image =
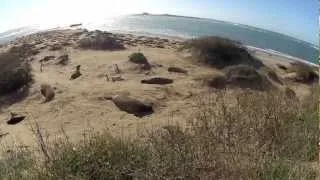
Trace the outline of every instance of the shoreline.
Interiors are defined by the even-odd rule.
[[[105,31],[118,35],[142,37],[151,38],[155,38],[166,39],[175,41],[182,42],[186,40],[193,39],[191,38],[183,37],[170,35],[158,34],[151,33],[145,32],[127,31],[113,30],[102,30],[100,31]],[[250,52],[254,51],[258,51],[269,55],[276,56],[283,58],[289,61],[297,61],[302,62],[315,67],[319,67],[319,64],[314,63],[307,60],[292,56],[288,54],[271,49],[266,49],[253,46],[244,44],[244,48],[245,46]],[[52,31],[74,30],[88,30],[93,31],[95,30],[84,28],[86,27],[82,24],[79,26],[73,27],[69,26],[57,27],[46,29],[40,29],[36,32],[29,33],[25,35],[19,36],[16,37],[0,45],[10,44],[10,43],[14,42],[18,39],[26,37],[31,35],[35,35]],[[8,36],[3,36],[5,37],[9,36],[7,35]],[[95,29],[98,30],[100,29]]]
[[[245,47],[247,47],[250,51],[255,50],[253,51],[257,51],[268,54],[268,55],[277,56],[288,60],[289,61],[298,61],[304,63],[305,63],[312,66],[319,67],[319,65],[301,58],[294,57],[290,55],[280,52],[270,49],[265,49],[261,48],[248,45],[245,45]]]

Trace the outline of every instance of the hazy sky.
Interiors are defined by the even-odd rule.
[[[83,21],[88,21],[105,17],[144,12],[157,13],[166,13],[183,15],[210,18],[251,25],[283,33],[318,45],[318,0],[111,0],[17,0],[0,0],[0,32],[10,29],[33,24],[39,24],[45,27],[50,25],[72,23]]]

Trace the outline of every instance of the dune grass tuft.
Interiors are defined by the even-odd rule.
[[[228,66],[242,64],[249,65],[258,68],[264,66],[263,63],[252,56],[241,43],[233,41],[229,39],[220,37],[212,36],[214,37],[204,37],[190,40],[186,41],[181,49],[190,49],[192,53],[193,58],[204,64],[220,69],[224,68]]]
[[[23,172],[34,179],[181,179],[291,179],[316,179],[316,173],[309,164],[317,161],[319,136],[317,99],[311,97],[305,102],[290,98],[281,92],[238,91],[231,96],[223,90],[199,98],[195,112],[184,128],[176,125],[168,125],[152,131],[142,138],[134,139],[117,137],[113,137],[106,133],[93,133],[85,137],[82,142],[72,143],[66,138],[44,147],[46,156],[45,164],[34,160],[24,162],[24,159],[35,156],[13,156],[17,159],[4,158],[0,163],[15,163],[1,175],[3,178],[20,179]],[[315,91],[314,95],[318,96],[319,91]],[[21,159],[23,163],[19,163]]]

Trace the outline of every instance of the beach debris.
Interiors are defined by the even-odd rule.
[[[61,50],[62,49],[62,45],[57,43],[50,45],[49,48],[50,51],[54,51]]]
[[[76,24],[71,24],[70,27],[75,27],[82,26],[82,24],[80,23]]]
[[[113,68],[115,73],[120,74],[120,70],[117,64],[113,64]]]
[[[169,84],[173,83],[173,80],[171,79],[159,77],[154,77],[156,78],[153,78],[145,80],[141,80],[141,83],[144,84],[158,84],[162,85]]]
[[[112,82],[119,81],[123,81],[124,79],[119,75],[115,76],[111,76],[111,78]]]
[[[9,132],[4,132],[6,133],[0,133],[0,138],[4,137],[5,136],[9,135]]]
[[[60,55],[62,56],[58,57],[58,62],[55,64],[60,65],[67,65],[67,64],[69,60],[69,56],[67,54],[63,54],[65,55]]]
[[[46,99],[42,102],[45,103],[50,101],[55,97],[55,93],[54,90],[50,85],[46,84],[41,84],[40,89],[41,87],[40,91],[41,95]]]
[[[137,117],[141,117],[152,114],[154,112],[152,106],[142,102],[138,100],[128,96],[122,95],[117,95],[113,96],[105,98],[106,100],[110,100],[121,110],[134,115]]]
[[[278,68],[283,70],[286,71],[287,71],[288,67],[285,66],[281,64],[277,64]]]
[[[188,71],[178,67],[169,67],[168,70],[170,72],[180,73],[187,74]]]
[[[47,61],[55,59],[55,56],[53,56],[49,55],[51,56],[46,56],[39,61],[42,62],[47,62]]]
[[[159,68],[164,66],[161,64],[160,64],[153,62],[151,65],[152,68],[158,68],[159,66]]]
[[[40,61],[40,72],[43,72],[43,61]]]
[[[107,81],[111,81],[110,80],[108,73],[106,73],[105,76]]]
[[[82,75],[80,72],[80,69],[81,65],[77,65],[79,66],[76,66],[76,71],[71,75],[70,80],[72,80],[76,79]]]
[[[26,116],[20,115],[16,113],[10,112],[9,118],[7,122],[7,124],[12,125],[18,124],[20,122],[24,120]]]

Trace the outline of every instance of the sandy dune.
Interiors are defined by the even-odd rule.
[[[176,51],[180,42],[157,38],[154,42],[146,43],[148,39],[137,41],[135,36],[129,35],[119,35],[128,46],[127,50],[115,51],[104,51],[82,50],[67,45],[65,51],[69,54],[70,62],[67,66],[57,65],[53,62],[49,61],[43,65],[43,72],[40,72],[40,65],[39,60],[46,56],[51,55],[58,57],[63,51],[51,51],[46,48],[42,49],[40,54],[36,55],[31,63],[35,82],[31,87],[29,96],[20,102],[3,109],[0,115],[0,133],[10,133],[0,139],[2,143],[18,142],[30,146],[35,145],[36,141],[30,127],[34,122],[38,122],[40,126],[51,139],[61,135],[61,127],[73,141],[81,140],[85,131],[89,129],[99,130],[108,130],[112,135],[131,136],[151,128],[156,128],[165,124],[179,123],[183,125],[190,118],[196,107],[194,106],[201,95],[209,91],[207,87],[202,86],[200,82],[194,81],[198,77],[209,74],[219,74],[218,70],[194,64],[181,53]],[[155,112],[151,115],[140,118],[119,110],[112,102],[103,98],[114,94],[125,94],[153,104]],[[53,44],[57,42],[74,42],[77,38],[74,31],[63,31],[57,34],[47,33],[44,40],[42,36],[19,40],[19,43],[27,41],[38,42],[37,47],[41,48],[47,44]],[[144,53],[153,67],[151,73],[140,72],[133,63],[128,61],[128,57],[131,53],[140,51]],[[268,66],[274,69],[281,76],[285,74],[276,67],[277,62],[288,66],[289,62],[279,57],[270,56],[262,52],[257,52],[253,55],[258,57]],[[41,83],[49,84],[55,88],[56,95],[54,100],[41,105],[43,98],[39,92]],[[140,84],[141,80],[152,77],[162,77],[174,79],[174,83],[167,85],[158,85]],[[7,117],[10,112],[17,112],[28,116],[23,122],[11,126],[6,124]],[[121,72],[121,77],[125,80],[113,82],[106,80],[105,73],[113,74],[112,64],[117,64]],[[295,84],[287,84],[294,89],[300,98],[308,94],[308,85]],[[176,66],[187,70],[189,74],[169,73],[167,69],[171,66]],[[70,80],[71,75],[77,65],[81,65],[82,76],[74,80]]]

